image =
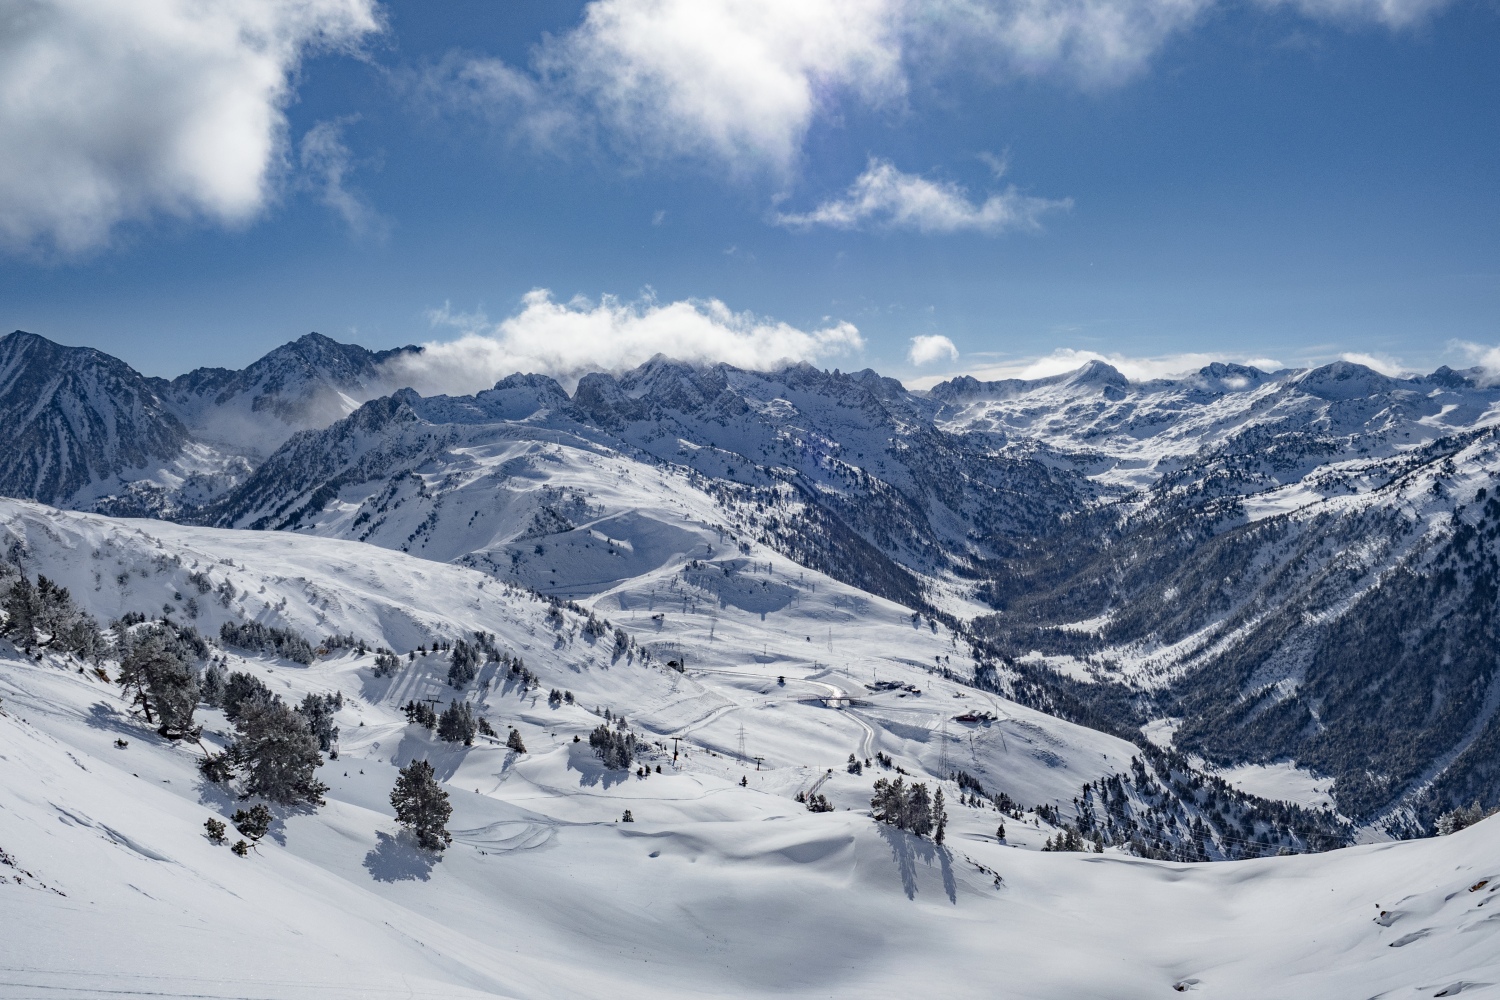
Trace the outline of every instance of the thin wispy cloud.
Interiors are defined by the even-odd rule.
[[[1154,356],[1131,356],[1118,353],[1106,354],[1087,349],[1059,348],[1045,355],[1026,358],[1009,359],[989,364],[979,364],[939,375],[923,376],[907,383],[914,388],[926,388],[963,374],[984,381],[1011,379],[1038,379],[1075,371],[1091,361],[1101,361],[1111,365],[1132,381],[1177,377],[1191,373],[1215,362],[1239,364],[1270,372],[1285,367],[1279,360],[1263,356],[1230,352],[1187,352]]]
[[[322,203],[337,215],[355,237],[383,240],[388,234],[390,224],[356,191],[349,186],[349,177],[353,170],[352,155],[343,138],[343,129],[349,119],[316,123],[299,142],[299,160],[302,171],[301,186],[314,192]]]
[[[736,312],[719,300],[693,300],[662,303],[649,295],[631,302],[608,296],[596,302],[579,298],[560,303],[544,288],[526,294],[517,313],[496,323],[482,313],[460,314],[445,307],[429,315],[434,327],[459,333],[456,339],[427,343],[420,354],[400,356],[391,363],[390,379],[423,392],[474,393],[515,372],[549,374],[568,384],[589,371],[626,371],[660,354],[688,363],[728,363],[745,369],[764,370],[799,361],[816,362],[857,353],[865,344],[855,325],[838,321],[810,331],[745,312]]]
[[[843,196],[826,201],[806,213],[779,213],[774,217],[778,224],[794,228],[827,227],[845,229],[876,227],[914,230],[925,233],[949,233],[969,231],[993,235],[1013,230],[1038,230],[1043,214],[1072,208],[1072,199],[1047,199],[1022,194],[1013,186],[980,199],[972,199],[966,189],[954,182],[933,180],[900,171],[891,162],[872,157],[866,170],[854,181]]]
[[[981,72],[1010,77],[1058,77],[1089,88],[1119,85],[1142,72],[1171,37],[1191,26],[1210,5],[1212,0],[939,0],[933,3],[908,4],[910,48],[938,64],[983,67]]]
[[[1258,0],[1266,7],[1291,6],[1310,18],[1323,21],[1353,25],[1376,23],[1392,29],[1403,29],[1421,23],[1448,4],[1448,0]]]
[[[119,223],[164,215],[237,225],[254,217],[273,199],[287,151],[285,114],[297,69],[309,52],[355,47],[382,28],[375,0],[239,0],[235,3],[123,2],[116,0],[41,0],[0,8],[0,186],[0,245],[12,250],[73,253],[105,244]]]
[[[1451,341],[1448,348],[1465,356],[1471,366],[1478,367],[1482,370],[1481,381],[1486,385],[1500,384],[1500,346],[1488,345],[1465,341]]]

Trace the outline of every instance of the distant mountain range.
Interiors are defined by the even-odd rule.
[[[351,539],[478,569],[546,591],[584,598],[623,578],[646,578],[685,552],[706,559],[746,539],[770,546],[804,566],[958,627],[979,664],[972,681],[1074,720],[1139,741],[1144,730],[1216,765],[1291,760],[1333,778],[1340,811],[1397,833],[1418,830],[1455,803],[1500,803],[1500,634],[1499,389],[1478,369],[1396,379],[1352,363],[1274,372],[1218,363],[1181,378],[1134,382],[1100,361],[1055,378],[982,382],[965,376],[918,393],[872,371],[841,374],[799,365],[768,373],[658,359],[629,372],[587,374],[571,394],[548,376],[517,374],[472,397],[423,397],[399,384],[388,361],[415,348],[376,353],[310,334],[238,372],[205,368],[170,381],[147,378],[110,356],[18,332],[0,339],[0,493],[72,509]],[[716,522],[672,514],[682,488],[712,501]]]

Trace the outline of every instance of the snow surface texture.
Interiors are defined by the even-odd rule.
[[[59,656],[29,659],[0,641],[0,942],[0,996],[253,997],[899,996],[1158,997],[1177,991],[1224,997],[1490,996],[1500,976],[1493,905],[1500,822],[1489,821],[1448,838],[1240,863],[1174,865],[1119,856],[1036,852],[1052,829],[1029,813],[996,842],[997,811],[957,805],[957,787],[947,785],[952,822],[944,849],[872,822],[866,806],[879,766],[849,775],[846,756],[884,753],[917,777],[960,765],[1023,803],[1065,802],[1083,780],[1125,769],[1133,746],[933,676],[926,664],[956,653],[947,634],[867,595],[853,616],[848,588],[752,551],[796,597],[769,611],[722,602],[708,636],[664,598],[662,621],[645,609],[606,612],[638,641],[634,651],[615,657],[613,636],[591,639],[574,611],[549,621],[546,603],[475,571],[336,540],[119,520],[0,502],[4,548],[62,582],[98,616],[167,604],[180,622],[195,573],[213,585],[198,601],[200,629],[243,615],[310,634],[344,632],[400,650],[484,628],[540,678],[524,695],[492,665],[461,693],[445,686],[446,656],[418,654],[391,679],[374,678],[371,657],[340,650],[307,667],[228,652],[230,669],[251,670],[289,701],[308,693],[342,692],[340,756],[321,767],[329,802],[321,809],[280,809],[269,836],[244,860],[203,837],[204,819],[229,816],[238,803],[196,773],[197,747],[164,741],[128,714],[117,690]],[[395,824],[387,799],[398,766],[420,756],[431,760],[454,803],[453,846],[439,857],[417,849]],[[501,730],[518,727],[530,751],[522,756],[484,739],[470,749],[437,742],[398,711],[410,697],[467,698]],[[599,723],[596,706],[624,715],[649,743],[650,777],[603,770],[580,737]],[[792,799],[815,788],[836,810],[813,815]],[[640,655],[643,643],[687,659],[685,672]],[[971,709],[994,712],[995,722],[965,725],[950,718]],[[204,711],[210,746],[228,729],[221,714]],[[577,703],[549,708],[546,690],[567,688]],[[865,674],[904,685],[874,692]]]

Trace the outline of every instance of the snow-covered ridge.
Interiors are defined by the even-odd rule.
[[[629,372],[587,374],[571,396],[545,375],[515,375],[472,397],[428,397],[380,386],[381,356],[310,336],[237,373],[196,373],[170,383],[139,380],[112,359],[76,348],[51,351],[84,389],[40,379],[36,365],[12,365],[13,401],[37,395],[36,418],[17,438],[34,443],[10,492],[39,496],[37,470],[70,469],[65,506],[363,542],[627,615],[653,603],[672,579],[682,612],[706,622],[709,607],[770,616],[807,599],[791,579],[805,573],[844,586],[850,607],[879,598],[944,623],[983,685],[1109,732],[1131,734],[1158,715],[1181,717],[1180,747],[1222,766],[1292,762],[1333,779],[1340,808],[1360,820],[1402,809],[1406,830],[1429,829],[1439,814],[1474,797],[1500,801],[1484,780],[1500,725],[1482,711],[1495,669],[1485,650],[1500,608],[1487,580],[1500,551],[1488,505],[1497,487],[1494,437],[1500,392],[1471,370],[1396,380],[1347,362],[1292,372],[1214,364],[1181,379],[1134,383],[1100,362],[1052,379],[984,383],[962,378],[920,394],[874,372],[824,372],[803,364],[768,373],[654,360]],[[121,426],[97,415],[139,405],[168,442],[135,466],[106,432],[87,439],[120,453],[96,464],[63,415],[80,412],[84,428]],[[252,428],[248,437],[202,430],[218,418]],[[47,342],[15,334],[4,342],[29,357]]]

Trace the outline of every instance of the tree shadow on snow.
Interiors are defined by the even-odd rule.
[[[599,784],[606,790],[627,780],[632,774],[631,768],[612,770],[605,767],[601,761],[587,744],[579,743],[570,745],[568,756],[567,769],[580,773],[580,787],[592,787]]]
[[[889,847],[901,878],[903,889],[908,899],[914,899],[918,892],[918,864],[930,870],[935,864],[940,868],[942,884],[950,903],[956,903],[956,883],[952,869],[951,853],[945,848],[885,824],[879,824],[878,831]]]
[[[128,737],[145,741],[167,742],[142,721],[137,721],[130,716],[101,701],[90,706],[85,722],[92,728],[114,732]]]
[[[443,859],[440,854],[423,849],[404,833],[395,837],[383,832],[377,832],[377,846],[366,854],[362,864],[376,881],[392,883],[409,880],[429,881],[432,867]]]
[[[425,759],[433,766],[436,779],[440,782],[449,781],[457,772],[472,748],[457,744],[444,742],[427,734],[425,730],[409,731],[418,727],[410,727],[390,756],[390,762],[393,766],[402,767],[414,760]]]

